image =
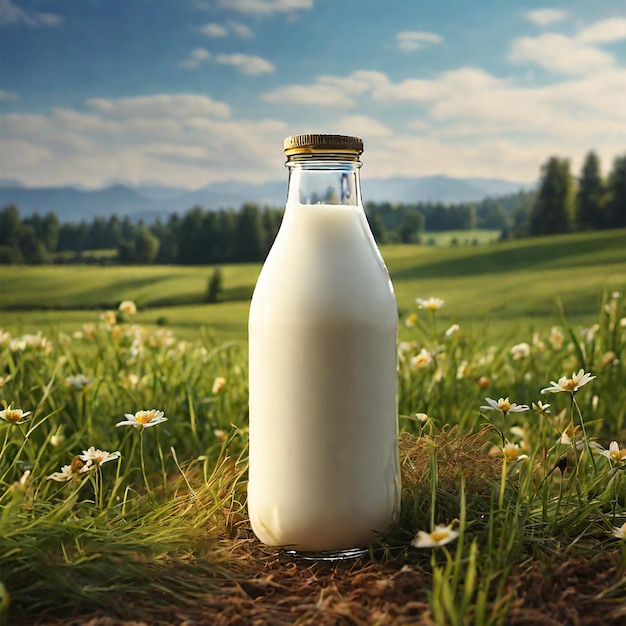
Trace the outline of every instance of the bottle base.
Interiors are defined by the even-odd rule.
[[[299,560],[311,561],[332,562],[348,560],[359,558],[368,552],[368,549],[360,547],[342,550],[337,550],[313,552],[302,552],[295,550],[285,550],[284,554],[292,558]]]

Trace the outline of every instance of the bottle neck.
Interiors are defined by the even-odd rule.
[[[359,169],[361,164],[356,155],[340,154],[315,154],[313,155],[295,155],[288,158],[286,165],[289,169],[289,176],[287,204],[313,205],[317,204],[334,205],[362,206]]]

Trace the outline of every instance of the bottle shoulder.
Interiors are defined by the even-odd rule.
[[[396,301],[390,278],[379,251],[372,237],[364,215],[351,207],[322,207],[320,213],[315,213],[316,207],[300,214],[286,217],[259,276],[251,304],[251,315],[256,313],[257,309],[289,310],[296,316],[307,310],[311,315],[324,315],[329,312],[338,315],[354,316],[358,314],[365,318],[375,317],[393,320],[397,315]]]

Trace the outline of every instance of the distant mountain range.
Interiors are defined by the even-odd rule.
[[[2,180],[0,184],[0,208],[15,204],[23,217],[38,213],[55,212],[61,221],[89,221],[96,216],[107,218],[114,214],[150,221],[158,217],[165,218],[172,213],[183,213],[197,205],[207,210],[238,209],[248,201],[263,206],[284,207],[286,192],[286,180],[254,184],[235,182],[213,183],[195,191],[163,186],[115,184],[101,189],[89,190],[72,187],[54,187],[30,188],[14,180]],[[505,195],[535,187],[526,183],[484,178],[457,178],[440,175],[414,178],[362,179],[363,196],[366,201],[398,203],[437,202],[452,204],[477,201],[485,198]]]

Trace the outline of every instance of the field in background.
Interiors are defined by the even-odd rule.
[[[512,241],[453,246],[403,245],[381,247],[395,287],[402,320],[417,308],[415,297],[441,297],[446,303],[438,314],[439,324],[457,322],[495,340],[515,334],[520,342],[531,328],[547,328],[556,321],[559,300],[570,322],[583,325],[595,321],[602,290],[626,292],[626,230],[615,230]],[[237,339],[245,341],[249,300],[260,269],[258,264],[222,266],[224,290],[220,304],[204,304],[204,297],[212,267],[152,266],[143,267],[80,266],[3,267],[0,273],[0,324],[13,333],[34,331],[75,330],[83,323],[97,321],[102,310],[116,308],[120,301],[132,298],[139,307],[138,323],[149,325],[164,325],[182,337],[192,339],[202,331],[224,340]],[[400,340],[412,332],[400,321]]]

